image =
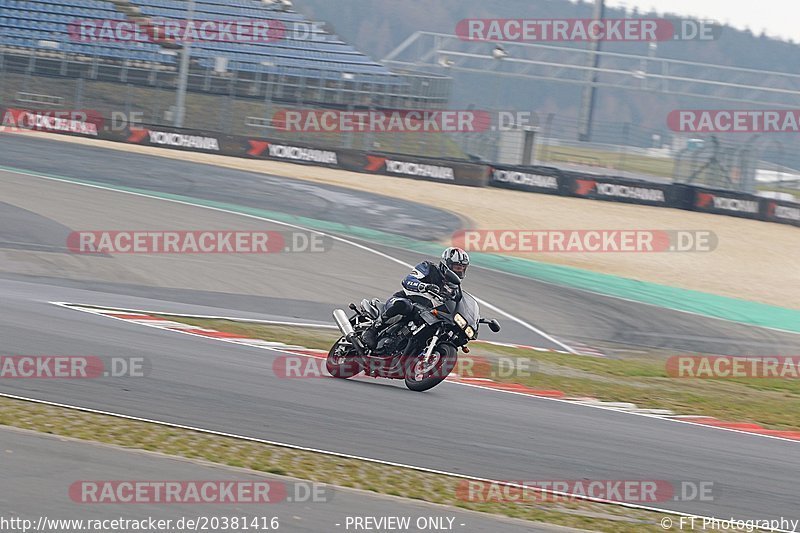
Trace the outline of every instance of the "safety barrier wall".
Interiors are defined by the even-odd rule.
[[[652,181],[567,171],[549,167],[494,165],[491,172],[490,186],[508,188],[538,193],[554,194],[598,200],[631,203],[672,208],[727,215],[800,226],[800,203],[776,200],[734,191],[713,189],[678,183],[661,183]]]
[[[665,183],[568,171],[552,167],[532,166],[489,165],[458,160],[424,158],[379,152],[331,148],[302,143],[298,144],[266,139],[156,126],[106,128],[103,118],[88,114],[84,120],[59,120],[47,113],[14,108],[0,108],[0,113],[7,131],[10,120],[12,127],[150,146],[247,158],[280,161],[342,169],[356,172],[394,176],[478,187],[492,186],[530,192],[673,208],[733,216],[800,226],[800,203],[782,201],[726,190],[717,190],[677,183]]]

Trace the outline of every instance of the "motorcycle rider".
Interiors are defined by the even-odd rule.
[[[423,296],[426,292],[437,296],[448,290],[445,273],[448,269],[453,271],[459,278],[463,280],[470,262],[468,254],[462,248],[448,247],[442,254],[438,265],[430,261],[424,261],[416,266],[406,277],[402,282],[403,289],[395,293],[388,299],[380,316],[362,335],[362,339],[365,345],[372,351],[376,348],[380,331],[387,320],[400,314],[406,315],[412,311],[412,301],[429,305],[430,301]]]

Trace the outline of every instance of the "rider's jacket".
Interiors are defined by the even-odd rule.
[[[438,267],[438,265],[429,261],[424,261],[416,266],[406,277],[402,282],[403,289],[405,289],[405,294],[418,294],[420,283],[437,285],[441,290],[445,283],[445,279]]]

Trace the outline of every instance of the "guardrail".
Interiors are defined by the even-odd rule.
[[[84,122],[73,120],[56,120],[51,113],[11,108],[0,108],[3,124],[8,124],[5,118],[10,116],[17,127],[48,132],[165,148],[328,167],[364,173],[379,174],[477,187],[492,186],[536,193],[673,208],[733,216],[800,226],[800,204],[726,190],[720,190],[679,183],[660,183],[643,180],[562,170],[554,167],[494,165],[457,160],[416,157],[373,151],[366,151],[300,144],[268,139],[156,126],[128,127],[116,129],[103,128],[104,118],[86,117]]]

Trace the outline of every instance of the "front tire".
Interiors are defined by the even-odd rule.
[[[328,354],[326,361],[326,369],[334,378],[346,379],[354,376],[363,371],[355,348],[351,345],[348,347],[344,342],[343,336],[333,345]]]
[[[434,387],[443,381],[456,366],[458,356],[456,348],[450,344],[444,343],[439,345],[434,349],[433,356],[438,356],[427,369],[425,366],[421,356],[414,357],[409,363],[406,369],[405,383],[408,389],[418,392],[424,392]]]

